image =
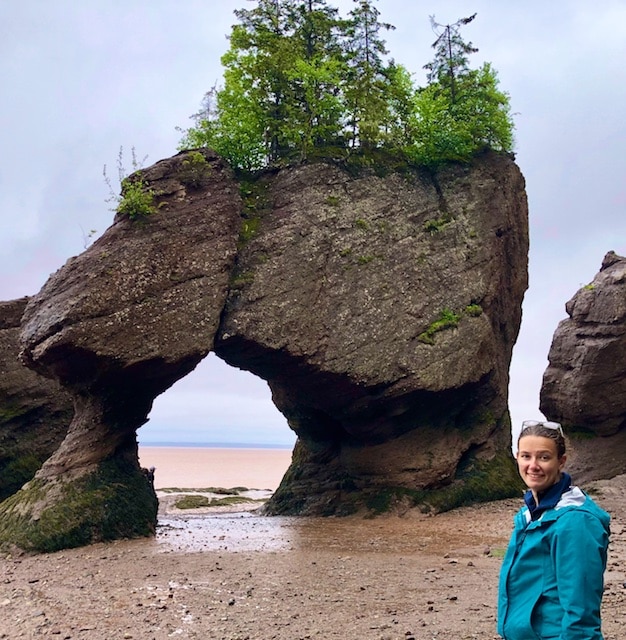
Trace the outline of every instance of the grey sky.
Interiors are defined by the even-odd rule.
[[[235,8],[252,5],[243,0],[1,0],[0,79],[5,97],[0,103],[0,300],[35,294],[50,274],[87,245],[91,229],[101,234],[113,221],[102,171],[104,165],[117,190],[117,155],[123,146],[126,169],[131,169],[131,147],[147,165],[174,154],[180,136],[175,127],[187,127],[205,92],[222,76],[220,57],[225,50]],[[530,286],[524,302],[522,330],[514,352],[511,374],[510,404],[514,425],[528,417],[539,417],[539,390],[554,329],[565,315],[564,303],[595,275],[607,250],[626,255],[626,2],[622,0],[527,0],[523,2],[484,0],[378,0],[381,19],[397,26],[386,38],[392,56],[414,73],[418,84],[424,84],[423,65],[431,59],[434,36],[429,25],[429,14],[443,24],[478,12],[463,34],[481,50],[471,60],[475,66],[489,60],[499,73],[501,88],[510,93],[516,123],[517,161],[526,178],[531,227]],[[271,402],[267,384],[210,356],[196,371],[157,399],[149,423],[139,431],[141,440],[268,443],[291,443],[295,438]],[[333,2],[345,12],[353,2]]]

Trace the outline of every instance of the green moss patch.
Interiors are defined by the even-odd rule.
[[[26,453],[14,458],[0,459],[0,502],[17,492],[24,484],[32,479],[37,471],[43,463],[43,460],[31,453]]]
[[[115,459],[103,461],[97,471],[69,482],[35,479],[24,488],[0,504],[0,546],[16,546],[26,551],[39,552],[49,552],[86,545],[95,542],[152,535],[156,528],[157,500],[151,484],[139,468]]]

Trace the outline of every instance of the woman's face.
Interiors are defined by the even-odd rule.
[[[566,456],[558,457],[556,443],[553,439],[542,436],[529,435],[521,438],[518,444],[517,462],[520,475],[526,485],[535,495],[543,492],[559,481],[561,472],[566,460]]]

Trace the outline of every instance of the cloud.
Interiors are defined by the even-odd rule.
[[[0,44],[0,79],[6,95],[0,103],[0,220],[0,300],[36,293],[51,272],[85,248],[85,237],[93,228],[100,234],[113,222],[101,169],[106,164],[114,179],[120,146],[128,159],[131,147],[150,164],[175,153],[180,136],[175,127],[187,127],[205,92],[221,78],[220,57],[225,50],[235,8],[250,7],[245,1],[97,0],[82,3],[71,0],[6,0],[0,4],[0,22],[5,26]],[[530,213],[530,287],[524,300],[522,329],[514,352],[511,371],[510,404],[514,424],[539,415],[539,390],[554,329],[565,316],[564,303],[597,273],[607,250],[626,255],[626,169],[624,107],[626,100],[626,6],[622,0],[550,2],[531,0],[523,3],[455,0],[379,0],[380,18],[398,27],[385,35],[391,54],[423,83],[434,37],[428,16],[446,24],[477,11],[477,17],[463,32],[479,49],[474,64],[489,60],[498,71],[501,87],[509,93],[516,118],[517,161],[526,179]],[[140,437],[173,433],[184,439],[293,439],[284,419],[272,405],[266,383],[210,359],[158,399]],[[345,13],[355,5],[349,0],[333,3]]]

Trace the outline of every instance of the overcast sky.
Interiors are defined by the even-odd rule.
[[[113,218],[102,173],[105,163],[116,188],[118,152],[123,146],[126,167],[131,169],[131,147],[146,166],[175,153],[180,134],[175,127],[187,127],[205,92],[222,77],[220,58],[228,46],[226,37],[235,19],[232,10],[253,4],[242,0],[0,0],[0,81],[5,97],[0,103],[0,301],[35,294],[51,274],[108,228]],[[472,57],[473,67],[489,60],[498,72],[501,88],[510,94],[516,125],[516,158],[526,179],[530,213],[530,287],[523,303],[523,321],[511,368],[510,406],[513,422],[539,417],[539,391],[554,330],[565,314],[565,303],[597,273],[607,250],[626,256],[626,2],[622,0],[524,0],[378,0],[381,19],[398,27],[385,37],[392,56],[414,73],[418,84],[426,83],[422,66],[432,58],[430,15],[445,24],[478,12],[477,18],[462,32],[480,51]],[[295,437],[271,402],[267,383],[209,357],[195,371],[156,400],[149,423],[139,431],[141,442],[156,441],[291,444]],[[345,11],[353,6],[350,0],[332,3]]]

